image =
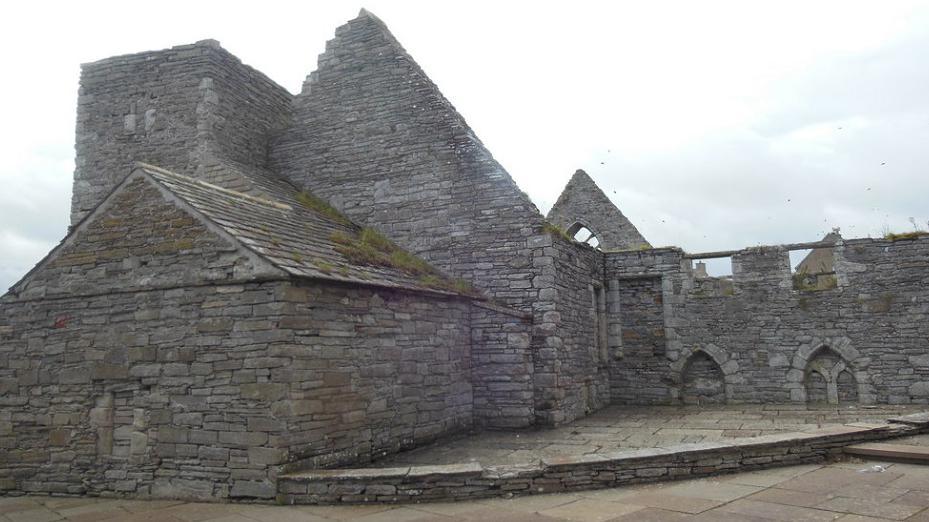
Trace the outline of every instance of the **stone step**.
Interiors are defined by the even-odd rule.
[[[929,464],[929,446],[922,446],[898,444],[886,443],[864,443],[845,447],[844,452],[851,455],[873,457],[877,457],[894,460],[905,460],[909,462],[924,464]]]

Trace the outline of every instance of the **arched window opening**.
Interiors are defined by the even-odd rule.
[[[853,375],[847,370],[840,372],[837,378],[837,387],[838,401],[840,404],[847,403],[858,403],[857,383]]]
[[[596,249],[600,249],[600,241],[595,233],[586,226],[581,223],[576,223],[568,229],[568,233],[575,241],[587,244]]]
[[[724,374],[719,366],[709,355],[702,351],[698,351],[689,359],[682,372],[681,400],[686,404],[721,404],[726,402]]]
[[[806,376],[807,400],[809,403],[820,404],[824,404],[828,402],[828,388],[827,381],[823,375],[817,371],[810,371]]]

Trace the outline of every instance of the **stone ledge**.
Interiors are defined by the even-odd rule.
[[[918,413],[907,415],[891,418],[888,422],[896,424],[902,424],[922,427],[929,426],[929,412],[921,412],[923,413]]]
[[[924,431],[922,425],[899,423],[881,424],[853,424],[804,432],[778,434],[720,442],[685,444],[668,447],[551,458],[521,465],[483,466],[477,463],[376,469],[322,470],[279,475],[277,501],[286,504],[322,504],[441,501],[549,493],[561,491],[605,488],[652,481],[688,478],[786,465],[818,462],[840,456],[846,447],[867,442],[914,434]]]
[[[929,463],[929,447],[923,446],[908,445],[885,443],[864,443],[849,446],[844,448],[844,452],[851,455],[876,457],[893,460],[901,460],[910,462]]]

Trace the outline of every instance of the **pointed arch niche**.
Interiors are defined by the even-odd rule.
[[[865,361],[861,361],[859,352],[853,348],[846,337],[819,340],[800,348],[795,356],[787,378],[787,386],[790,390],[792,400],[812,404],[838,404],[859,403],[868,404],[873,402],[873,395],[867,373],[862,367]]]
[[[674,382],[674,393],[679,400],[685,404],[722,404],[731,401],[733,390],[733,386],[738,380],[738,365],[735,361],[730,359],[727,353],[714,345],[709,345],[705,347],[684,349],[678,359],[671,365],[672,375]]]

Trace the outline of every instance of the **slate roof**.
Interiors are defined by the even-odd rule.
[[[270,173],[238,171],[236,165],[217,165],[208,179],[239,183],[249,192],[233,190],[156,167],[139,163],[138,168],[236,239],[245,247],[292,276],[452,294],[462,294],[452,289],[454,284],[448,277],[430,267],[427,276],[388,266],[374,266],[353,260],[344,254],[346,240],[358,241],[363,229],[340,215],[319,211],[304,205],[305,197],[293,186]]]

